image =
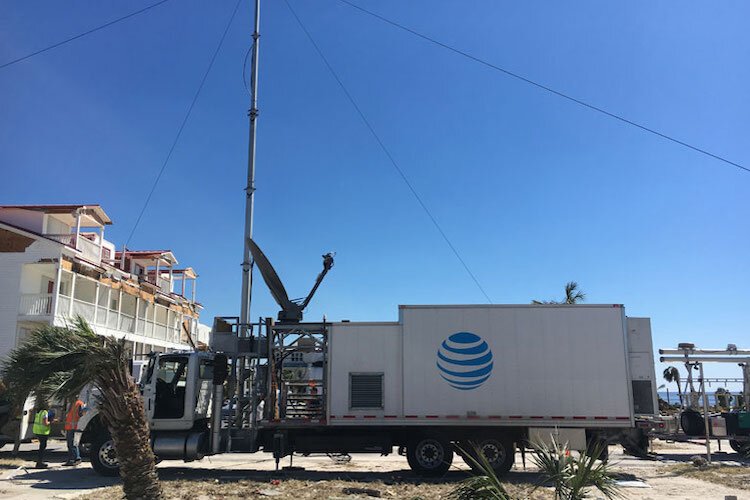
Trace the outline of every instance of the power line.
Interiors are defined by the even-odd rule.
[[[628,119],[622,116],[586,102],[506,69],[440,41],[355,4],[348,0],[338,0],[342,3],[382,21],[388,24],[464,57],[555,95],[624,123],[632,126],[712,158],[750,173],[750,168],[744,166],[719,155],[693,145],[664,133]]]
[[[357,103],[353,96],[348,90],[310,33],[293,8],[288,0],[284,0],[287,6],[301,28],[319,56],[350,102],[390,162],[406,185],[461,264],[488,302],[491,305],[492,301],[476,277],[440,225],[435,217],[429,209],[391,153],[379,136]]]
[[[189,118],[221,48],[231,25],[235,17],[242,0],[238,0],[223,32],[216,48],[212,56],[209,64],[205,72],[183,119],[172,144],[146,199],[133,227],[126,241],[125,246],[127,247],[139,224],[146,209],[172,155]]]
[[[0,69],[2,69],[40,54],[56,48],[73,41],[108,27],[125,20],[145,12],[153,8],[165,3],[170,0],[162,0],[153,4],[104,24],[64,40],[16,59],[0,65]]]

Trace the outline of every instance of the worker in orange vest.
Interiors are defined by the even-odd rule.
[[[67,462],[62,465],[67,466],[74,466],[81,463],[79,444],[82,431],[78,429],[79,420],[83,415],[87,409],[80,397],[76,396],[76,401],[70,407],[66,415],[65,424],[66,437],[69,457]]]

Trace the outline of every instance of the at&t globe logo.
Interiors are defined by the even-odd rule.
[[[470,390],[478,388],[491,376],[493,365],[493,355],[487,343],[479,336],[470,332],[459,332],[451,335],[443,341],[437,353],[438,358],[437,364],[441,377],[448,382],[451,387],[461,390]]]

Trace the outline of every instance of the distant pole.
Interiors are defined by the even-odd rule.
[[[260,0],[255,0],[255,10],[253,40],[251,66],[251,104],[248,112],[249,120],[248,165],[247,174],[245,214],[244,245],[242,268],[242,286],[240,320],[240,337],[247,337],[251,307],[253,262],[250,249],[249,240],[253,234],[253,216],[255,184],[256,135],[258,110],[257,103],[258,79],[258,66],[260,14]]]

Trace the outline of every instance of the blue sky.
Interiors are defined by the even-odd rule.
[[[333,0],[292,0],[299,14],[404,171],[495,303],[517,303],[560,297],[565,281],[578,280],[592,303],[624,303],[629,316],[651,316],[656,348],[687,341],[708,347],[747,343],[750,309],[747,305],[750,273],[749,174],[560,99],[397,30]],[[400,303],[483,303],[485,299],[430,222],[325,69],[282,1],[268,0],[263,5],[255,235],[295,297],[305,295],[320,267],[322,252],[337,251],[336,264],[308,310],[307,319],[394,320]],[[750,38],[745,27],[750,8],[746,2],[625,2],[476,2],[361,0],[357,3],[475,55],[591,103],[748,166],[747,136],[750,129]],[[107,237],[121,246],[128,235],[236,2],[171,1],[141,15],[0,71],[0,200],[4,203],[101,203],[115,222]],[[242,78],[243,58],[250,42],[251,2],[244,1],[155,195],[130,246],[172,249],[182,263],[200,272],[198,295],[206,308],[204,318],[238,313],[248,101]],[[142,7],[148,2],[8,0],[0,17],[0,64]],[[277,308],[258,279],[252,316],[274,316]],[[711,367],[711,374],[739,375],[732,367]]]

